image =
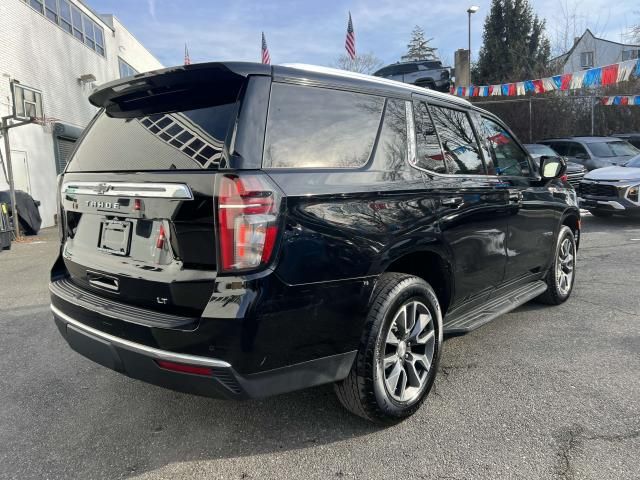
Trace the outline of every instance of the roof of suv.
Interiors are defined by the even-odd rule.
[[[473,106],[467,100],[451,95],[396,81],[373,76],[326,67],[303,64],[288,64],[271,66],[253,62],[209,62],[171,67],[139,74],[103,84],[88,98],[94,106],[101,107],[115,101],[127,101],[131,98],[149,94],[151,90],[161,91],[177,81],[205,85],[215,78],[222,76],[231,80],[254,75],[270,75],[274,78],[304,80],[311,85],[316,82],[321,83],[341,84],[346,87],[374,90],[382,90],[388,93],[405,94],[416,93],[468,107]]]
[[[383,86],[389,89],[398,89],[407,92],[417,93],[439,99],[460,104],[466,106],[472,106],[472,104],[466,100],[452,95],[436,91],[397,81],[369,75],[326,67],[303,64],[283,64],[282,66],[273,66],[274,76],[283,73],[282,69],[293,69],[299,75],[312,73],[321,78],[338,80],[339,79],[356,81],[364,86],[368,84],[372,86]]]

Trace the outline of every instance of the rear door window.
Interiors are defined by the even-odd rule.
[[[503,127],[494,121],[485,117],[481,117],[481,131],[487,142],[491,161],[487,166],[490,173],[498,175],[505,175],[520,176],[527,175],[529,171],[528,155],[516,142],[508,131]]]
[[[568,152],[568,156],[577,157],[589,158],[589,156],[584,146],[578,143],[573,142],[569,144]]]
[[[431,105],[430,109],[435,127],[440,139],[449,173],[454,174],[486,174],[478,140],[473,130],[468,113],[464,111],[450,108]]]
[[[569,150],[569,143],[567,142],[558,142],[554,143],[550,143],[547,145],[550,145],[552,149],[562,156],[568,156]]]
[[[384,97],[313,87],[274,83],[272,87],[268,117],[263,162],[265,168],[352,168],[364,166],[369,160],[378,131],[384,104]]]
[[[418,71],[418,68],[417,64],[405,64],[403,65],[399,65],[398,68],[398,73],[407,74],[413,73]]]
[[[415,162],[417,167],[438,173],[446,173],[447,169],[444,157],[438,137],[427,104],[421,101],[414,101],[414,112],[416,139],[416,157]]]

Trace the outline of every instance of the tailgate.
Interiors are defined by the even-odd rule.
[[[61,197],[65,237],[62,255],[71,280],[79,286],[122,302],[146,307],[168,313],[175,312],[199,315],[210,298],[216,273],[216,259],[213,196],[215,172],[195,172],[187,174],[145,173],[143,182],[138,175],[92,174],[66,174],[62,182]]]

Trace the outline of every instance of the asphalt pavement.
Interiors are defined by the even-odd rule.
[[[330,385],[259,401],[229,402],[181,394],[133,380],[92,363],[71,350],[57,332],[48,309],[48,270],[57,252],[57,232],[50,228],[28,243],[14,244],[12,250],[0,253],[0,479],[98,479],[109,478],[170,479],[317,479],[427,479],[512,478],[535,479],[631,479],[640,475],[640,220],[604,219],[585,216],[575,289],[569,302],[555,308],[532,303],[499,318],[472,333],[446,340],[435,389],[417,414],[397,426],[380,429],[342,410]]]

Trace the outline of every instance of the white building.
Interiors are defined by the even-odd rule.
[[[121,77],[162,67],[161,63],[112,15],[96,14],[81,0],[0,0],[0,116],[11,115],[16,97],[16,112],[22,116],[47,117],[51,122],[48,128],[32,124],[10,129],[11,154],[16,188],[27,191],[41,203],[40,211],[44,227],[53,225],[56,211],[56,176],[64,167],[73,144],[97,110],[86,100],[95,86]],[[8,185],[5,177],[6,165],[0,161],[0,190],[8,190]],[[3,140],[0,147],[4,160],[6,156]]]
[[[558,73],[570,73],[595,67],[600,67],[628,60],[635,59],[640,57],[640,45],[628,44],[624,44],[596,37],[588,28],[582,36],[576,39],[572,48],[567,52],[551,60],[552,63],[556,66]]]

